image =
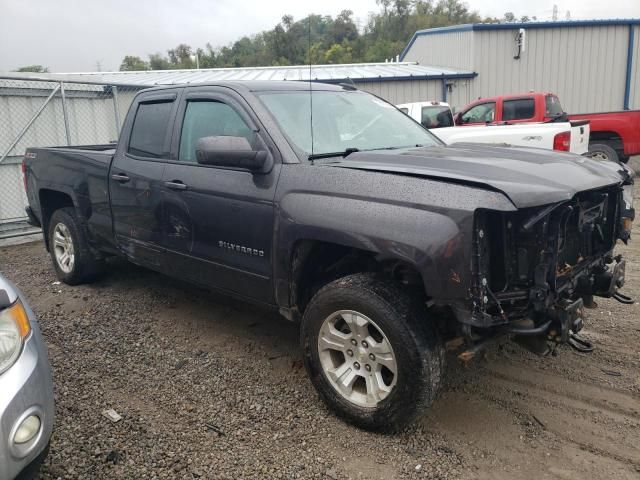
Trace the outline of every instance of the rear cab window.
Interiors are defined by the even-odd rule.
[[[547,95],[545,98],[545,117],[555,118],[563,115],[564,111],[561,105],[560,101],[557,96],[553,95]]]
[[[143,102],[139,103],[134,120],[129,141],[127,152],[132,155],[150,158],[163,158],[165,155],[165,145],[173,107],[173,100],[168,101],[157,101]]]
[[[504,100],[503,105],[502,121],[521,120],[528,120],[533,118],[535,114],[535,100],[532,98],[519,98],[521,99]]]
[[[445,106],[424,106],[421,110],[421,123],[424,127],[430,129],[435,128],[450,127],[454,125],[453,116],[449,107]]]

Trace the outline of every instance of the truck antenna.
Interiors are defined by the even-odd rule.
[[[311,29],[311,24],[312,16],[310,13],[308,16],[308,46],[309,68],[309,89],[310,111],[310,129],[311,151],[311,162],[313,166],[314,143],[313,120],[313,105],[312,82],[312,57],[311,59],[312,52]]]

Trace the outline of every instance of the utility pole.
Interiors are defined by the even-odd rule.
[[[553,6],[553,10],[552,19],[553,21],[557,21],[558,17],[558,7],[555,3]]]
[[[97,62],[96,60],[96,70],[97,72],[101,72],[102,71],[101,62],[99,59]]]
[[[571,15],[569,10],[567,10],[565,18],[566,20],[570,20],[571,19]]]

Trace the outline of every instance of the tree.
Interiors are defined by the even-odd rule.
[[[149,54],[149,68],[152,70],[168,70],[172,68],[172,66],[168,59],[159,53]]]
[[[168,50],[168,54],[169,60],[171,64],[174,68],[186,69],[195,68],[195,63],[192,57],[193,53],[192,47],[188,45],[184,44],[180,44],[173,49]]]
[[[513,12],[506,12],[504,15],[504,21],[508,23],[511,23],[517,21]]]
[[[17,69],[16,72],[25,72],[44,73],[48,73],[49,71],[48,67],[45,67],[41,65],[30,65],[28,66],[24,66]]]
[[[358,36],[358,31],[356,26],[352,19],[353,11],[349,10],[343,10],[332,23],[329,33],[335,43],[341,43],[346,40],[351,41],[355,40]]]
[[[324,59],[327,64],[352,63],[353,59],[352,54],[352,48],[347,44],[334,44],[325,52]]]
[[[378,62],[397,57],[416,30],[468,23],[477,23],[483,20],[478,13],[471,10],[463,0],[375,0],[381,11],[369,15],[365,28],[360,32],[353,19],[353,11],[346,9],[340,12],[336,17],[313,14],[299,20],[290,15],[284,15],[274,28],[249,36],[245,36],[228,45],[213,47],[208,43],[205,48],[195,48],[186,44],[181,44],[167,51],[167,56],[159,53],[149,55],[148,68],[153,70],[194,68],[193,52],[197,53],[201,68],[290,65],[314,63]],[[138,57],[125,58],[122,65],[137,64]],[[487,22],[498,23],[506,19],[486,18]],[[509,21],[517,21],[511,12]]]
[[[150,67],[148,62],[144,61],[140,57],[136,56],[125,56],[120,66],[119,71],[138,71],[149,70]]]

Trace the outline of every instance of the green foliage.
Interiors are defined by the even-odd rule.
[[[27,66],[24,66],[17,69],[16,72],[25,72],[44,73],[48,73],[49,69],[48,68],[41,65],[31,65]]]
[[[144,61],[140,57],[136,56],[125,56],[120,66],[119,71],[132,71],[149,70],[150,68],[149,63]]]
[[[183,43],[167,52],[167,57],[159,53],[149,55],[149,61],[145,62],[137,57],[126,56],[122,63],[121,70],[129,70],[131,66],[140,67],[132,69],[185,69],[196,68],[196,56],[201,68],[269,66],[281,65],[354,63],[363,62],[379,62],[395,58],[407,44],[414,32],[421,29],[484,21],[491,22],[501,22],[507,19],[482,18],[461,0],[375,0],[381,11],[370,15],[362,31],[358,30],[351,10],[344,10],[335,17],[312,14],[296,22],[291,15],[285,15],[273,29],[243,37],[228,46],[212,47],[209,43],[203,48],[194,48]],[[516,18],[511,12],[509,18]]]
[[[149,69],[154,70],[167,70],[173,68],[170,62],[160,53],[149,54]]]

